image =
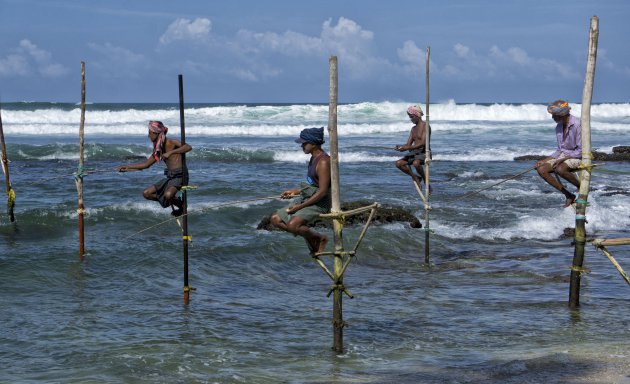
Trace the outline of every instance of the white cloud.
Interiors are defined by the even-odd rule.
[[[523,78],[529,79],[534,78],[549,80],[560,78],[569,79],[578,79],[579,75],[569,66],[552,59],[536,58],[529,55],[527,51],[519,47],[511,47],[506,50],[501,49],[495,45],[490,48],[487,55],[479,54],[469,47],[458,43],[453,47],[454,59],[443,67],[442,74],[470,79],[477,78],[491,78],[500,79]]]
[[[64,65],[53,62],[51,53],[38,47],[28,39],[22,39],[14,50],[15,52],[8,55],[4,58],[0,58],[0,76],[31,76],[35,71],[44,77],[51,78],[59,77],[68,73],[68,69]]]
[[[27,59],[23,56],[15,54],[11,54],[4,58],[0,59],[0,76],[12,76],[10,75],[25,76],[30,73],[30,67]]]
[[[310,36],[292,31],[287,31],[281,34],[273,32],[265,32],[259,33],[246,30],[238,30],[232,49],[242,55],[257,55],[257,60],[251,60],[251,67],[247,70],[254,74],[258,74],[261,70],[261,62],[276,62],[271,55],[278,54],[294,58],[325,58],[329,55],[337,55],[342,61],[342,65],[349,69],[348,76],[354,78],[363,78],[371,73],[375,67],[388,67],[392,65],[385,60],[371,55],[374,33],[366,30],[352,20],[340,17],[335,25],[330,18],[323,22],[320,36]],[[280,69],[273,69],[265,67],[266,77],[272,77],[280,73]],[[258,78],[258,76],[245,76],[241,74],[240,78]]]
[[[132,78],[139,78],[142,71],[147,68],[150,62],[146,59],[144,55],[136,53],[126,48],[116,46],[109,43],[101,44],[89,43],[88,47],[99,55],[90,63],[92,65],[102,73],[106,73],[115,78],[131,77]]]
[[[159,40],[161,44],[168,44],[180,40],[200,41],[202,42],[208,39],[211,28],[211,21],[206,18],[198,18],[192,21],[185,18],[179,18],[169,25],[165,33],[161,36]]]
[[[416,44],[412,41],[408,40],[403,43],[403,48],[397,49],[397,53],[400,60],[405,63],[415,64],[422,62],[424,55],[422,50],[416,46]]]
[[[118,62],[131,65],[140,63],[144,60],[144,56],[141,54],[137,54],[125,48],[115,46],[110,43],[101,44],[89,43],[88,47],[102,55]]]

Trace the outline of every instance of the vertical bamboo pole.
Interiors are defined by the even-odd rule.
[[[0,139],[2,154],[2,166],[3,172],[5,176],[5,181],[7,197],[7,211],[11,222],[15,221],[14,213],[14,209],[15,193],[11,185],[10,179],[7,153],[4,136],[1,116],[0,112]]]
[[[338,147],[337,124],[338,77],[337,57],[332,55],[329,59],[329,110],[328,131],[330,139],[331,173],[331,194],[332,202],[331,213],[341,212]],[[343,292],[341,288],[343,281],[342,268],[343,270],[343,258],[342,254],[343,250],[343,226],[341,219],[335,218],[333,222],[334,236],[334,283],[335,287],[333,297],[333,350],[338,353],[343,353],[343,328],[344,326],[342,308],[342,296]]]
[[[429,191],[430,186],[429,179],[429,166],[431,161],[430,138],[431,134],[429,122],[430,92],[429,64],[430,62],[430,47],[427,47],[426,56],[426,107],[425,105],[426,113],[426,132],[425,155],[425,164],[424,168],[425,172],[425,224],[424,228],[425,232],[425,263],[428,264],[430,257],[430,236],[429,213],[430,208],[429,201],[430,196]]]
[[[188,245],[190,238],[188,233],[187,212],[187,192],[185,188],[182,188],[183,213],[182,218],[183,242],[184,279],[184,301],[187,305],[189,302],[189,297],[190,289],[188,275],[188,266],[189,262],[188,253]],[[181,137],[181,143],[183,146],[186,142],[185,133],[184,103],[183,82],[183,77],[180,73],[178,76],[179,84],[179,99],[180,115]],[[182,166],[183,170],[187,170],[185,153],[181,153],[182,161]],[[188,186],[188,176],[184,171],[184,186]]]
[[[85,251],[84,240],[84,211],[83,188],[84,149],[84,131],[86,102],[85,98],[86,94],[85,79],[85,64],[82,60],[81,65],[81,111],[79,135],[79,147],[80,151],[79,162],[79,167],[76,179],[75,179],[78,195],[78,216],[79,238],[79,256],[81,260],[83,260]]]
[[[578,199],[576,201],[576,212],[575,245],[573,261],[570,277],[570,289],[569,306],[576,309],[579,305],[579,297],[580,285],[584,256],[584,250],[586,239],[586,232],[585,228],[586,218],[586,210],[588,195],[590,187],[591,165],[591,143],[590,120],[590,112],[596,64],[598,37],[598,16],[593,16],[590,21],[589,40],[587,65],[582,100],[581,120],[582,128],[581,132],[582,144],[582,167]]]

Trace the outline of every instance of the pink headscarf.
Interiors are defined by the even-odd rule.
[[[421,107],[417,105],[413,105],[408,107],[407,112],[409,115],[413,115],[419,118],[423,115],[423,112]]]
[[[158,121],[150,121],[148,127],[149,131],[158,134],[158,137],[154,144],[154,150],[152,155],[158,163],[160,163],[163,146],[166,140],[166,134],[168,131],[168,127],[164,126],[162,122]]]

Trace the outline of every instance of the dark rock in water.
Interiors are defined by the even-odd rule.
[[[130,155],[125,157],[125,160],[145,160],[147,158],[146,156],[134,155]]]
[[[570,238],[574,238],[575,236],[575,230],[576,229],[567,227],[568,228],[564,228],[563,233],[563,234],[559,237],[563,239]]]
[[[515,161],[536,161],[544,159],[547,156],[533,155],[526,155],[522,156],[519,156],[514,158]]]
[[[574,239],[575,237],[575,228],[565,227],[563,233],[560,237],[560,239]],[[591,242],[596,238],[587,234],[586,240],[587,244],[589,242]],[[574,247],[575,243],[573,240],[571,243],[572,247],[573,245]]]
[[[630,146],[618,146],[613,148],[612,153],[606,153],[595,151],[592,152],[595,161],[630,161]],[[526,155],[524,156],[519,156],[514,158],[515,161],[535,161],[542,160],[548,156],[532,155]]]
[[[599,195],[602,196],[608,196],[619,195],[630,196],[630,192],[625,190],[618,187],[615,187],[605,186],[600,190],[605,191]]]
[[[394,206],[381,206],[376,212],[373,219],[373,223],[384,224],[398,222],[408,222],[411,228],[422,228],[420,221],[411,213],[402,208]],[[370,210],[346,218],[345,224],[350,225],[357,225],[365,223],[369,217]],[[355,202],[342,203],[341,206],[342,211],[347,211],[367,206],[373,204],[373,202],[359,201]],[[278,230],[270,224],[270,219],[271,215],[262,218],[256,229],[270,230]],[[332,228],[332,220],[324,220],[316,224],[316,227],[321,227]]]

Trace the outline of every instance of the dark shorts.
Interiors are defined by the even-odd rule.
[[[299,202],[295,202],[276,211],[277,215],[281,218],[284,223],[288,223],[293,217],[300,217],[304,220],[306,224],[312,225],[321,220],[319,215],[323,213],[329,213],[331,208],[331,197],[330,193],[315,204],[311,205],[300,210],[291,215],[287,214],[286,209],[290,206],[303,202],[317,192],[318,188],[314,186],[303,184],[302,186],[304,189],[300,192]]]
[[[165,199],[164,195],[170,187],[174,187],[178,189],[183,186],[186,180],[186,184],[188,180],[188,170],[184,170],[180,168],[181,169],[171,170],[165,169],[164,174],[166,177],[154,185],[159,203],[165,208],[169,206],[170,202]]]
[[[426,157],[424,153],[414,153],[416,154],[412,154],[404,156],[401,160],[407,161],[407,165],[412,165],[414,161],[419,160],[420,160],[420,165],[423,165],[425,161],[425,157]]]

